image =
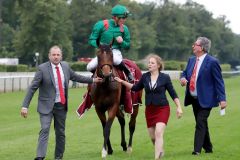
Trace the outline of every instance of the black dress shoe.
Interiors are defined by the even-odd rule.
[[[196,152],[194,151],[193,150],[192,155],[200,155],[200,152]]]
[[[33,160],[44,160],[45,157],[37,157]]]
[[[213,153],[213,151],[211,150],[205,150],[205,153]]]

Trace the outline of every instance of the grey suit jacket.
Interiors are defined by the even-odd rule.
[[[38,70],[35,74],[34,78],[28,90],[24,100],[22,106],[28,108],[32,98],[37,89],[39,88],[38,105],[37,110],[39,113],[46,114],[50,113],[53,109],[54,104],[55,102],[56,94],[56,90],[53,72],[52,67],[50,62],[47,62],[40,65],[39,64]],[[66,104],[66,108],[67,110],[68,102],[68,90],[69,80],[75,81],[83,83],[92,83],[93,79],[89,77],[82,76],[75,73],[69,66],[67,62],[62,61],[60,64],[61,64],[63,70],[65,81],[65,85],[64,83],[65,89]]]

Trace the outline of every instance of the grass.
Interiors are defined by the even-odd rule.
[[[211,137],[214,148],[214,154],[207,154],[203,153],[197,157],[192,156],[191,153],[193,146],[193,142],[194,128],[195,124],[191,106],[183,108],[184,112],[182,119],[178,120],[176,118],[175,106],[170,98],[169,99],[171,106],[171,116],[164,136],[165,144],[165,155],[164,160],[189,160],[193,159],[202,160],[240,160],[240,154],[239,150],[240,142],[240,134],[239,119],[240,115],[239,102],[240,89],[239,86],[240,78],[237,77],[225,79],[228,106],[225,116],[219,116],[219,108],[212,109],[209,119],[209,125]],[[0,94],[0,146],[0,160],[12,160],[16,159],[23,160],[29,160],[35,157],[38,134],[40,125],[38,113],[36,112],[37,96],[35,95],[31,103],[28,119],[24,119],[20,117],[20,109],[22,101],[26,92],[15,92],[13,93]],[[102,130],[99,120],[93,108],[80,120],[75,113],[75,112],[83,94],[87,88],[81,89],[70,89],[70,96],[69,100],[70,104],[67,120],[66,131],[66,150],[64,156],[65,160],[97,160],[101,159],[101,150],[103,141]],[[141,106],[139,113],[133,143],[133,153],[129,155],[121,150],[120,143],[120,127],[116,118],[111,131],[111,139],[114,152],[112,156],[108,156],[107,159],[112,160],[154,160],[154,149],[147,132],[144,114],[145,107]],[[48,149],[46,160],[53,160],[55,142],[54,131],[51,127]],[[183,105],[184,93],[185,88],[180,87],[179,83],[174,81],[175,87]],[[127,115],[125,120],[130,121]],[[128,130],[126,126],[127,136],[128,139]]]

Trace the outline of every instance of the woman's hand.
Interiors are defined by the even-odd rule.
[[[183,112],[181,106],[178,106],[177,108],[177,112],[176,115],[177,113],[177,117],[179,120],[182,116]]]
[[[120,83],[122,83],[124,81],[118,77],[114,77],[114,79]]]

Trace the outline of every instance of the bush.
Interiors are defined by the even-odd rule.
[[[28,70],[28,66],[27,65],[19,64],[21,65],[17,65],[17,72],[27,72]]]
[[[30,67],[29,69],[28,67],[28,72],[36,72],[37,70],[37,68],[35,67]]]
[[[147,68],[146,64],[144,64],[141,62],[136,62],[136,64],[140,69],[141,70],[147,70]]]
[[[231,65],[229,64],[221,64],[221,67],[222,71],[231,71]]]
[[[17,72],[17,65],[7,65],[6,67],[6,71],[9,72]]]
[[[186,65],[186,62],[176,61],[170,60],[172,61],[165,61],[164,64],[164,70],[176,70],[180,71],[185,69]]]
[[[0,65],[0,72],[6,72],[6,65]]]
[[[181,71],[185,69],[187,63],[186,62],[176,61],[164,61],[164,70],[176,70]],[[147,68],[147,64],[142,63],[144,62],[139,61],[135,63],[138,65],[141,70],[147,70],[148,66]]]
[[[70,68],[71,66],[72,70],[77,71],[86,71],[87,63],[85,62],[73,62],[75,63],[70,63]]]
[[[231,71],[231,65],[229,64],[221,64],[221,68],[223,72],[226,71]],[[222,73],[223,77],[225,78],[229,78],[233,76],[233,74],[227,73]]]

